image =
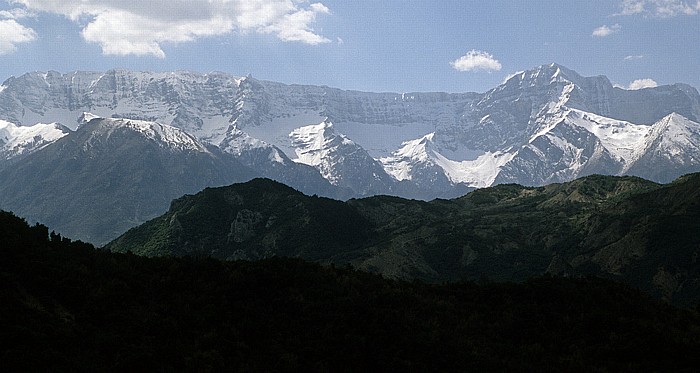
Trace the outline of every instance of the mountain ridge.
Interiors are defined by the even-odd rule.
[[[504,120],[509,127],[507,133],[529,121],[530,113],[511,124],[507,118],[499,118],[498,102],[503,100],[495,92],[506,92],[507,103],[512,98],[519,100],[534,100],[532,110],[538,111],[537,115],[557,115],[552,108],[542,111],[544,104],[554,100],[561,101],[555,111],[561,110],[563,105],[620,120],[637,119],[631,122],[649,125],[674,111],[696,122],[700,114],[700,95],[690,86],[665,86],[636,91],[626,91],[613,87],[604,76],[584,77],[558,64],[549,64],[517,74],[503,84],[483,94],[410,93],[406,94],[347,91],[325,87],[284,84],[258,80],[248,77],[240,78],[220,73],[202,74],[189,72],[165,73],[131,72],[127,70],[113,70],[98,75],[94,73],[85,79],[74,79],[82,73],[76,72],[56,77],[54,73],[34,73],[6,81],[5,93],[16,90],[17,80],[39,81],[33,84],[51,87],[69,79],[75,87],[62,88],[71,92],[89,92],[83,99],[69,97],[52,105],[58,107],[77,107],[83,102],[95,109],[103,104],[101,116],[114,116],[170,123],[218,146],[230,122],[243,131],[284,116],[299,117],[295,111],[316,112],[318,120],[303,119],[287,132],[302,125],[317,124],[325,119],[340,124],[339,131],[354,140],[360,135],[350,124],[355,123],[378,124],[400,124],[406,121],[425,125],[433,123],[439,127],[438,137],[445,137],[450,126],[449,112],[444,111],[450,103],[457,104],[457,113],[466,109],[471,111],[496,110],[491,116],[490,127]],[[644,98],[632,109],[609,109],[614,102],[612,91],[629,96],[653,96],[651,92],[671,90],[688,98],[684,100],[673,97],[677,104],[664,103],[660,107],[669,106],[660,114],[647,114],[644,120],[638,118],[641,112],[660,105],[644,105]],[[287,143],[284,135],[259,139],[280,147],[293,160],[296,156]],[[11,97],[0,97],[0,117],[15,117],[14,123],[21,122],[10,106],[1,104]],[[51,95],[45,92],[41,110],[29,100],[28,113],[37,110],[51,111]],[[418,111],[409,107],[429,105],[435,99],[442,106],[431,113]],[[365,109],[375,110],[373,100],[387,106],[388,111],[381,111],[376,114],[357,112]],[[103,85],[115,92],[111,96],[92,98]],[[468,131],[468,137],[482,140],[492,135],[478,131]],[[363,138],[359,143],[371,151],[376,147]],[[134,88],[119,88],[118,82],[131,83]],[[384,150],[386,155],[400,146],[400,142]],[[481,144],[482,150],[493,151],[495,143],[491,145]],[[465,127],[472,126],[470,120],[453,123]],[[412,140],[436,130],[426,130],[418,136],[401,140]],[[192,100],[200,91],[205,100]],[[448,137],[442,141],[450,148],[452,140]],[[550,91],[543,96],[539,92],[542,88]],[[161,98],[153,95],[159,92],[167,95]],[[149,109],[139,109],[138,105],[149,105]],[[570,93],[560,91],[570,86]],[[105,78],[110,84],[100,84]],[[248,132],[253,137],[262,134]],[[591,104],[592,100],[606,102]],[[380,154],[371,153],[376,160]],[[74,121],[76,114],[66,121]],[[290,92],[283,97],[281,91]],[[610,114],[611,110],[619,114]]]
[[[30,73],[5,81],[0,92],[0,118],[18,125],[55,122],[77,131],[81,124],[76,119],[86,112],[105,119],[148,122],[146,128],[176,128],[209,150],[215,148],[253,171],[250,177],[268,177],[301,189],[306,193],[341,199],[374,195],[390,195],[427,200],[458,197],[473,189],[503,183],[515,183],[533,186],[564,182],[592,174],[636,175],[664,183],[686,173],[700,171],[700,94],[690,86],[679,84],[631,91],[613,87],[605,76],[585,77],[560,65],[550,64],[523,71],[485,93],[371,93],[316,86],[283,84],[221,73],[167,72],[153,73],[124,70],[83,73]],[[7,195],[0,195],[0,205],[10,203],[22,214],[53,224],[58,217],[37,216],[27,207],[10,202],[21,188],[42,188],[31,175],[48,168],[49,164],[28,163],[28,152],[44,152],[49,147],[37,147],[10,161],[19,150],[3,153],[0,169],[23,168],[13,176],[23,180],[0,180]],[[63,169],[87,186],[96,177],[74,168]],[[311,131],[331,123],[330,129]],[[85,193],[78,184],[75,194]],[[664,118],[669,118],[670,126],[664,126]],[[72,235],[84,239],[77,231]]]
[[[131,227],[160,214],[175,197],[198,191],[207,186],[228,184],[252,178],[256,173],[214,147],[201,143],[180,129],[148,122],[108,118],[95,118],[71,133],[13,163],[0,168],[0,204],[4,209],[20,211],[29,219],[47,221],[65,234],[90,242],[103,243]]]
[[[387,196],[376,196],[342,202],[307,196],[269,180],[257,179],[248,183],[207,190],[199,194],[178,199],[167,213],[139,227],[131,229],[104,248],[120,252],[130,251],[143,255],[184,255],[253,260],[282,255],[339,265],[345,265],[399,279],[419,279],[432,282],[489,279],[495,281],[519,281],[546,273],[575,276],[596,275],[624,281],[656,296],[680,304],[691,304],[700,300],[700,265],[697,260],[699,240],[692,234],[698,230],[700,195],[694,188],[700,185],[700,174],[695,173],[663,186],[634,176],[620,177],[593,175],[570,182],[537,187],[505,184],[479,189],[460,198],[427,202]],[[312,212],[330,208],[344,213],[315,219]],[[217,203],[207,202],[213,193],[220,195]],[[363,237],[358,241],[345,241],[340,237]],[[290,225],[299,231],[292,234],[287,229]],[[335,231],[333,227],[343,227],[343,235]],[[263,196],[256,198],[255,189]]]

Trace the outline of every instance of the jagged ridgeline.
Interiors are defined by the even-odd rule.
[[[453,372],[472,371],[693,371],[700,362],[700,318],[696,311],[678,309],[654,300],[623,285],[600,279],[570,279],[545,276],[517,284],[452,284],[436,285],[391,281],[372,274],[285,258],[276,258],[253,262],[171,257],[149,258],[112,253],[50,233],[43,225],[31,226],[9,213],[0,211],[0,370],[6,371],[378,371],[404,370]],[[268,201],[281,202],[270,194],[285,194],[312,209],[286,188],[253,182]],[[491,199],[518,198],[518,188],[505,188],[478,203],[494,203]],[[581,197],[597,199],[611,193],[611,189],[599,188]],[[309,220],[320,216],[310,210]]]
[[[70,236],[102,246],[125,231],[165,212],[171,200],[184,194],[259,177],[274,179],[305,193],[343,200],[378,195],[389,195],[426,200],[459,197],[476,188],[508,183],[536,186],[569,181],[592,174],[634,175],[665,184],[684,174],[700,170],[700,95],[692,86],[677,84],[634,90],[615,88],[605,76],[584,77],[563,66],[549,63],[511,76],[507,81],[484,93],[379,93],[348,91],[324,86],[290,85],[221,73],[109,71],[105,72],[34,72],[10,78],[0,85],[0,206],[34,221],[41,221]]]
[[[202,190],[206,186],[220,186],[248,180],[257,174],[234,158],[174,127],[136,120],[91,118],[78,129],[37,151],[0,165],[0,207],[13,211],[33,221],[45,222],[63,234],[96,244],[104,244],[129,228],[161,214],[173,198]]]
[[[464,280],[519,281],[545,273],[560,275],[594,275],[619,279],[666,300],[687,305],[700,300],[700,209],[700,174],[691,174],[665,186],[636,177],[590,176],[567,183],[536,187],[508,184],[477,190],[461,198],[428,202],[380,196],[342,202],[308,196],[270,180],[258,179],[247,183],[207,189],[200,193],[175,200],[167,213],[127,232],[106,246],[109,250],[150,256],[173,255],[209,256],[224,259],[259,259],[274,256],[292,256],[325,263],[347,264],[393,278],[426,280],[435,282]]]

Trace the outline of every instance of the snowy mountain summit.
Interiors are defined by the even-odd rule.
[[[0,159],[5,159],[7,160],[25,155],[39,150],[69,133],[69,129],[57,123],[37,123],[31,126],[21,126],[5,121],[0,120]]]
[[[169,149],[173,151],[190,151],[206,153],[209,152],[205,144],[200,141],[194,136],[178,128],[168,125],[154,122],[121,118],[102,118],[93,114],[85,112],[79,119],[83,128],[96,127],[91,136],[86,143],[90,144],[94,139],[97,141],[104,141],[116,132],[124,131],[136,133],[142,137],[159,145],[160,147]]]
[[[613,86],[605,76],[585,77],[559,64],[548,64],[514,74],[502,84],[484,93],[367,93],[315,86],[290,85],[219,73],[202,74],[190,72],[155,73],[114,70],[106,72],[30,73],[4,81],[0,95],[0,142],[4,158],[27,151],[40,151],[43,146],[98,118],[176,147],[204,152],[212,145],[267,177],[293,184],[304,191],[343,198],[376,194],[391,194],[417,198],[453,197],[470,188],[513,182],[528,185],[562,182],[594,173],[639,175],[663,183],[687,172],[700,170],[700,97],[696,89],[682,83],[630,91]],[[54,129],[36,123],[63,123]]]

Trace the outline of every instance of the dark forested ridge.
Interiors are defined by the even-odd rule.
[[[593,275],[620,280],[660,298],[681,306],[694,306],[700,298],[700,174],[690,174],[664,186],[636,177],[590,176],[567,183],[536,187],[508,184],[477,190],[461,198],[428,202],[381,196],[341,202],[302,194],[284,185],[263,179],[219,188],[208,188],[200,193],[175,200],[166,214],[129,231],[105,247],[110,250],[150,256],[177,255],[253,260],[277,256],[286,256],[343,266],[347,264],[392,278],[433,282],[487,279],[491,281],[520,281],[547,273],[564,276],[582,276]]]
[[[171,257],[149,258],[94,249],[91,245],[62,238],[40,225],[31,227],[10,213],[0,212],[0,371],[170,371],[175,370],[228,371],[365,371],[370,370],[467,371],[693,371],[700,362],[700,318],[695,310],[681,310],[651,299],[637,291],[607,280],[540,277],[517,284],[481,284],[467,283],[434,285],[387,280],[373,274],[310,263],[295,259],[276,258],[253,262]]]

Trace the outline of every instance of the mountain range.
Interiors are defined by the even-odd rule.
[[[506,184],[476,190],[463,197],[450,200],[438,199],[428,202],[385,196],[352,199],[346,202],[303,194],[284,185],[267,179],[255,179],[246,183],[210,189],[174,200],[167,213],[127,232],[104,247],[115,252],[130,252],[147,256],[189,256],[236,260],[256,260],[273,257],[292,257],[379,273],[388,278],[434,282],[477,281],[521,281],[547,273],[559,276],[601,276],[625,282],[659,298],[689,307],[700,301],[700,237],[696,234],[700,228],[700,173],[686,175],[665,186],[632,176],[621,177],[594,175],[561,184],[534,187]]]
[[[71,236],[102,245],[126,230],[167,210],[170,199],[205,188],[262,177],[278,180],[303,192],[342,200],[382,194],[427,200],[458,197],[474,189],[506,183],[537,186],[568,181],[591,174],[636,175],[664,184],[683,174],[700,170],[700,96],[695,88],[681,83],[632,91],[616,87],[604,76],[584,77],[558,64],[549,64],[516,74],[486,93],[366,93],[319,86],[290,85],[219,73],[168,72],[160,73],[113,70],[105,72],[34,72],[7,79],[0,87],[0,206],[33,220],[42,221]]]

